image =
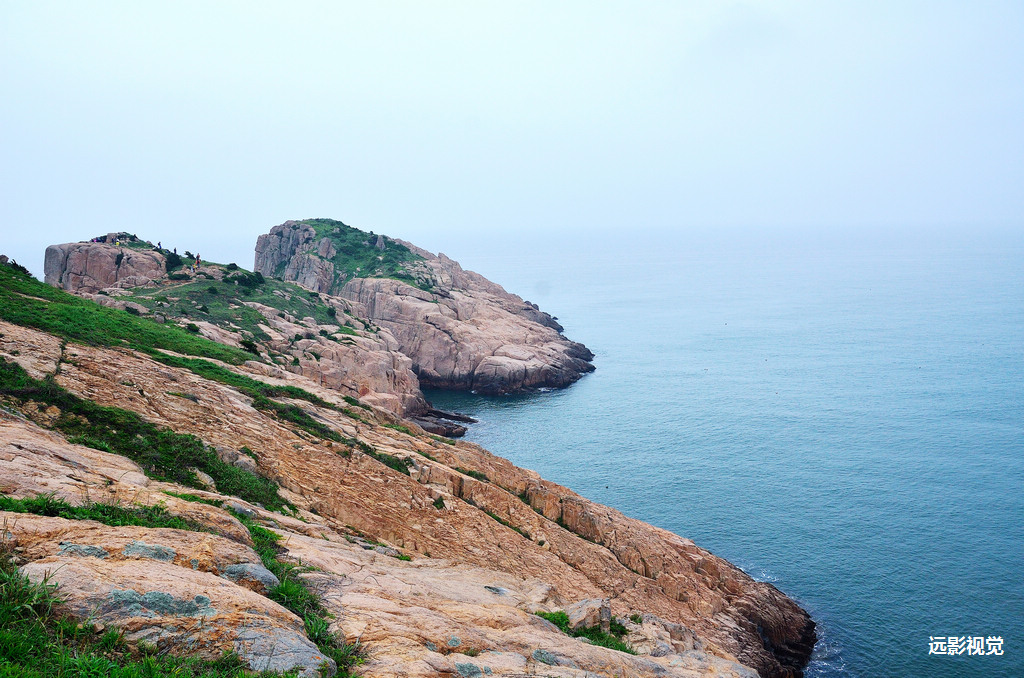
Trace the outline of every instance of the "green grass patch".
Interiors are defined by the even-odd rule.
[[[636,651],[621,639],[626,633],[625,627],[613,620],[611,626],[611,633],[604,633],[599,626],[591,627],[583,627],[574,631],[570,628],[568,615],[562,610],[550,613],[542,612],[536,612],[537,615],[553,623],[564,633],[572,637],[585,638],[593,644],[604,647],[635,655]]]
[[[456,444],[454,440],[441,436],[430,434],[429,438],[435,441],[452,446],[455,446]]]
[[[179,493],[174,491],[165,490],[161,491],[165,494],[188,501],[197,503],[201,503],[220,508],[224,506],[224,501],[204,498],[190,493]]]
[[[408,435],[415,435],[413,431],[408,427],[403,425],[395,424],[383,424],[384,427],[392,429]]]
[[[4,678],[152,678],[164,676],[183,678],[237,678],[278,675],[248,671],[237,655],[230,653],[216,660],[181,658],[163,654],[140,657],[130,649],[119,630],[111,628],[100,631],[94,625],[63,616],[57,612],[60,598],[55,586],[45,582],[33,583],[20,573],[11,561],[8,544],[0,544],[0,675]]]
[[[490,517],[501,524],[515,531],[528,540],[533,540],[528,533],[492,512],[488,510],[483,511]]]
[[[337,220],[321,218],[304,220],[298,223],[313,225],[318,237],[329,239],[337,252],[331,260],[335,269],[334,289],[339,289],[345,282],[355,277],[390,277],[429,290],[430,286],[424,281],[419,281],[407,270],[407,265],[421,261],[421,257],[404,245],[390,238],[382,237],[383,250],[377,246],[378,236],[347,225]]]
[[[354,668],[364,661],[358,644],[347,644],[328,631],[330,614],[322,605],[319,599],[298,575],[309,568],[279,560],[278,555],[284,550],[278,545],[282,537],[238,512],[236,516],[249,531],[256,551],[265,567],[275,574],[281,583],[270,590],[268,596],[303,619],[307,637],[316,644],[323,654],[333,659],[338,664],[338,677],[352,676]]]
[[[148,353],[160,348],[183,354],[213,358],[232,364],[240,364],[250,357],[246,352],[195,336],[175,326],[162,324],[115,309],[104,307],[50,286],[17,271],[8,265],[0,265],[0,318],[11,323],[34,328],[86,345],[128,347]]]
[[[90,503],[79,506],[72,505],[52,494],[43,494],[33,497],[16,499],[0,494],[0,510],[76,520],[94,520],[110,526],[138,526],[160,528],[169,528],[193,531],[209,531],[204,526],[181,517],[169,514],[165,506],[159,504],[150,506]]]
[[[459,467],[453,467],[458,472],[468,476],[484,482],[490,482],[488,476],[481,472],[474,470],[470,470]]]
[[[385,453],[379,452],[370,447],[369,451],[364,450],[364,452],[378,461],[395,470],[408,476],[410,473],[409,469],[414,463],[408,458],[401,458]]]
[[[221,493],[234,495],[253,503],[258,503],[271,510],[280,510],[288,504],[279,496],[277,483],[224,462],[197,437],[162,428],[144,420],[138,414],[118,408],[101,406],[72,394],[61,387],[52,379],[37,380],[32,378],[17,364],[0,360],[0,393],[23,403],[30,401],[55,406],[62,411],[51,426],[78,443],[127,457],[139,464],[150,477],[201,489],[190,468],[197,468],[211,476]]]

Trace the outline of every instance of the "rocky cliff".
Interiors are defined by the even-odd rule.
[[[362,305],[344,299],[316,294],[296,285],[260,279],[237,267],[206,262],[194,271],[189,266],[166,271],[166,254],[126,234],[112,234],[86,242],[52,245],[46,249],[45,282],[107,306],[124,309],[160,322],[174,322],[218,343],[250,347],[261,360],[255,361],[266,376],[286,380],[290,374],[299,374],[326,386],[402,415],[414,416],[429,411],[410,359],[399,350],[399,341],[387,330],[371,324]]]
[[[61,244],[47,247],[44,260],[45,283],[73,292],[95,293],[106,288],[119,287],[133,287],[148,284],[154,279],[163,277],[166,272],[166,259],[163,254],[141,243],[134,236],[112,233],[90,242]],[[117,245],[123,236],[124,246]],[[109,246],[96,246],[109,242]]]
[[[130,314],[69,296],[0,265],[0,502],[51,494],[73,506],[153,507],[188,522],[183,526],[113,525],[54,513],[0,515],[9,527],[1,532],[22,574],[59,584],[66,612],[124,630],[127,640],[212,657],[232,649],[252,668],[295,669],[308,676],[343,659],[335,646],[360,647],[363,676],[503,675],[620,676],[800,676],[815,642],[814,623],[794,601],[689,541],[587,500],[472,444],[442,439],[341,387],[269,350],[245,353],[230,326],[263,327],[263,344],[307,353],[343,338],[388,335],[357,318],[361,303],[317,296],[285,283],[229,280],[249,273],[212,267],[201,279],[167,280],[130,297],[143,309]],[[200,323],[219,344],[153,320],[171,310],[229,318]],[[301,583],[316,605],[298,608],[285,580]],[[594,645],[573,636],[583,632],[636,654]],[[534,613],[566,612],[561,629]],[[122,304],[114,287],[98,299]],[[189,285],[206,290],[203,298],[190,297]],[[252,295],[227,296],[250,284]],[[273,308],[254,299],[278,300]]]
[[[584,346],[563,337],[560,325],[548,314],[443,255],[435,256],[408,243],[361,231],[332,220],[286,221],[257,240],[255,269],[266,276],[278,276],[318,291],[333,294],[361,304],[372,321],[389,330],[399,343],[400,351],[409,356],[423,386],[498,394],[542,387],[565,387],[593,369],[593,354]]]

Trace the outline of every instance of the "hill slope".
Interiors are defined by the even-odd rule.
[[[813,623],[795,602],[686,540],[596,504],[470,444],[443,440],[406,421],[294,374],[287,383],[261,376],[241,351],[205,340],[182,329],[68,295],[0,265],[0,458],[0,489],[9,502],[48,493],[97,513],[96,505],[153,506],[188,521],[187,527],[87,525],[73,515],[64,523],[5,513],[21,572],[36,581],[50,573],[72,615],[95,609],[101,623],[123,628],[131,644],[142,640],[211,657],[232,649],[251,667],[295,668],[312,673],[328,658],[344,666],[349,646],[359,641],[365,655],[361,675],[520,675],[538,670],[566,675],[753,675],[743,664],[767,676],[798,676],[814,642]],[[618,633],[637,655],[581,642],[533,613],[591,611],[577,620],[610,643]],[[601,631],[602,599],[619,623]]]

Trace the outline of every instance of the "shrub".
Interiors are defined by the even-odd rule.
[[[177,253],[171,253],[166,256],[166,269],[168,273],[169,273],[179,268],[183,265],[183,260]]]
[[[234,262],[227,264],[226,269],[229,271],[237,271],[239,267]]]
[[[200,332],[200,328],[196,324],[192,323],[188,323],[185,329],[189,332],[197,334]]]
[[[132,306],[127,306],[125,309],[126,312],[132,315],[138,316],[140,315],[140,311],[136,308]]]
[[[219,292],[218,288],[214,286],[210,286],[206,289],[208,293],[214,295],[218,294]]]
[[[242,339],[240,342],[241,347],[245,350],[253,354],[258,356],[260,354],[259,349],[255,342],[251,340],[247,339]]]

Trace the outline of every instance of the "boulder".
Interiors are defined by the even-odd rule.
[[[565,608],[565,612],[569,619],[569,625],[571,629],[576,630],[583,628],[600,627],[604,633],[610,633],[611,611],[609,599],[585,599]]]
[[[44,274],[46,283],[70,292],[93,293],[112,287],[134,287],[146,284],[156,278],[164,276],[166,271],[166,257],[155,250],[127,248],[105,243],[83,242],[47,246],[44,262]]]

